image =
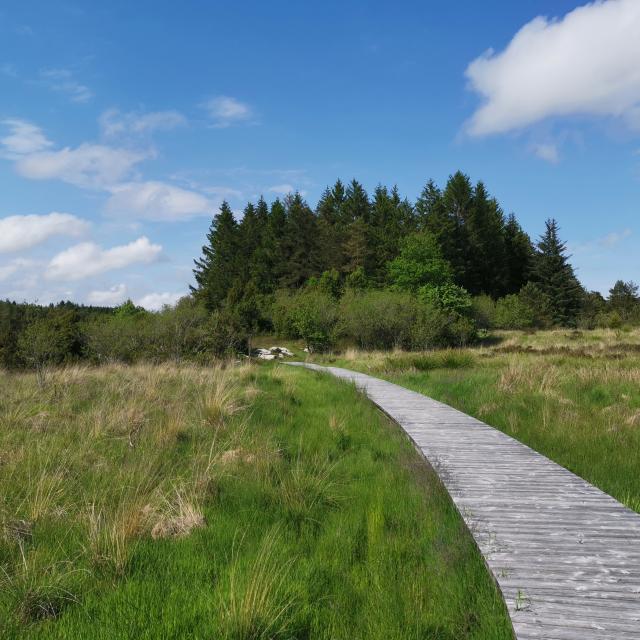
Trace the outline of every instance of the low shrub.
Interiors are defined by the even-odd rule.
[[[319,287],[312,286],[294,293],[284,292],[279,292],[276,296],[272,309],[272,323],[276,332],[280,335],[292,338],[301,338],[305,343],[305,347],[311,352],[322,352],[331,348],[335,343],[338,333],[338,305],[334,298]]]
[[[343,336],[353,340],[360,347],[366,349],[388,349],[396,347],[410,348],[412,340],[412,331],[417,321],[419,313],[419,305],[413,296],[407,293],[378,290],[360,291],[348,290],[340,304],[341,331]]]
[[[475,296],[472,300],[470,313],[476,324],[479,329],[489,330],[495,327],[496,319],[496,303],[489,295],[481,295],[479,296]]]
[[[512,294],[499,299],[496,304],[495,319],[496,328],[507,329],[526,329],[533,326],[534,316],[532,309],[520,299],[518,295]]]

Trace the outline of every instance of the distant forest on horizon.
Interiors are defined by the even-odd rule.
[[[458,170],[442,188],[430,179],[414,204],[396,190],[379,185],[370,196],[356,179],[345,185],[339,180],[324,192],[313,210],[299,192],[268,203],[262,197],[246,206],[239,221],[225,201],[213,218],[201,255],[194,262],[194,284],[189,295],[158,313],[147,312],[129,300],[116,308],[83,306],[68,301],[46,307],[0,300],[0,365],[10,368],[35,367],[84,359],[95,362],[196,359],[251,353],[252,338],[261,333],[302,340],[309,350],[329,350],[340,342],[368,349],[399,348],[417,350],[473,344],[489,329],[590,328],[640,324],[640,298],[636,283],[616,281],[606,299],[598,292],[587,292],[576,277],[554,219],[546,219],[544,232],[534,243],[513,214],[507,214],[481,181],[475,183]]]

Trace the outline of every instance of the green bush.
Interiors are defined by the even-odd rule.
[[[196,360],[205,360],[211,356],[222,358],[232,356],[240,352],[247,353],[249,349],[249,337],[236,316],[228,310],[213,311],[203,326],[205,333],[203,348],[197,355]]]
[[[421,300],[408,293],[385,290],[372,290],[365,292],[347,292],[341,301],[340,310],[342,336],[354,341],[359,347],[366,349],[383,349],[400,348],[410,350],[422,350],[445,346],[460,346],[474,341],[476,336],[475,325],[472,320],[444,310],[431,302]]]
[[[518,296],[521,302],[530,309],[532,317],[532,326],[542,329],[551,327],[553,323],[553,313],[551,300],[547,294],[535,283],[529,282],[519,291]]]
[[[424,285],[439,286],[452,281],[453,273],[450,265],[443,257],[439,246],[436,240],[430,233],[420,232],[408,236],[402,241],[400,255],[389,263],[388,268],[391,281],[399,289],[415,291]]]
[[[44,381],[44,371],[47,366],[60,364],[73,358],[78,337],[76,333],[76,328],[69,320],[66,314],[57,314],[50,317],[44,317],[36,320],[27,325],[17,339],[17,349],[20,360],[29,367],[36,370],[40,384]]]
[[[499,299],[496,304],[495,317],[495,323],[497,328],[508,329],[525,329],[533,326],[534,316],[532,309],[520,299],[518,295],[512,294]]]
[[[473,297],[470,312],[472,317],[475,321],[478,328],[487,330],[495,327],[496,317],[496,303],[489,295],[481,295]]]
[[[618,329],[623,326],[623,319],[618,311],[614,310],[615,311],[603,312],[598,314],[595,319],[595,323],[598,328],[605,328]]]
[[[472,300],[470,295],[464,288],[452,283],[445,283],[437,286],[427,285],[420,288],[419,293],[421,299],[441,310],[447,313],[457,315],[464,316],[470,313],[472,306]]]
[[[418,313],[418,303],[409,293],[381,290],[358,291],[348,290],[340,304],[341,330],[343,335],[351,339],[360,347],[366,349],[388,349],[396,347],[410,348],[412,327],[416,321]]]
[[[130,363],[136,362],[149,354],[151,343],[151,315],[144,312],[136,315],[114,315],[94,319],[86,324],[84,329],[86,344],[86,355],[93,361],[99,363],[117,362]]]
[[[220,311],[209,314],[203,306],[191,297],[184,297],[173,307],[167,306],[160,312],[150,313],[127,303],[116,309],[112,315],[98,318],[85,325],[86,355],[92,360],[99,363],[110,362],[132,363],[143,360],[158,362],[170,360],[178,361],[185,360],[202,361],[212,356],[226,356],[238,351],[246,350],[247,342],[246,331],[238,318],[230,312]]]
[[[279,335],[295,338],[301,338],[305,343],[306,348],[311,352],[328,350],[334,345],[338,334],[338,322],[337,303],[334,298],[315,285],[293,293],[281,291],[277,293],[272,309],[272,324]]]

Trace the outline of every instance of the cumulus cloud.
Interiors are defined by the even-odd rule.
[[[0,218],[0,253],[28,249],[41,243],[53,236],[63,236],[78,237],[87,232],[89,228],[88,222],[68,213],[53,212],[46,215],[19,215]]]
[[[107,212],[116,215],[125,214],[139,218],[157,221],[174,221],[210,213],[213,207],[209,199],[200,193],[157,181],[123,183],[110,189],[112,194],[107,203],[106,208]]]
[[[631,125],[640,125],[640,3],[636,0],[604,0],[579,7],[560,19],[536,18],[520,29],[501,53],[490,50],[469,65],[466,72],[470,87],[482,97],[483,102],[467,123],[467,133],[477,136],[501,133],[522,128],[553,116],[585,115],[622,117]]]
[[[19,266],[17,263],[13,262],[11,264],[5,265],[0,266],[0,281],[5,281],[10,277],[18,270]]]
[[[174,306],[178,300],[186,294],[182,293],[171,293],[165,292],[163,293],[150,293],[136,300],[136,304],[150,311],[157,311],[162,309],[165,305]]]
[[[134,166],[149,156],[148,153],[96,144],[85,143],[75,148],[68,147],[54,151],[42,151],[21,156],[16,160],[16,169],[20,175],[34,180],[58,179],[73,185],[85,188],[105,188],[118,183],[129,176]]]
[[[45,278],[53,280],[78,280],[112,270],[123,268],[136,263],[148,264],[158,260],[162,251],[162,247],[156,244],[152,244],[147,237],[143,236],[126,245],[117,246],[107,250],[92,242],[80,243],[54,256],[46,268]]]
[[[45,69],[40,72],[40,76],[45,84],[53,91],[66,94],[72,102],[81,103],[86,103],[94,96],[93,92],[86,86],[78,82],[74,77],[73,72],[68,69],[61,68]]]
[[[94,290],[88,293],[87,300],[90,304],[101,306],[113,306],[123,303],[127,298],[127,286],[124,284],[118,284],[106,290]]]
[[[101,115],[99,121],[103,134],[107,137],[113,137],[121,135],[139,135],[151,133],[160,130],[170,130],[186,124],[186,117],[174,110],[140,113],[123,113],[116,109],[110,109]]]
[[[34,261],[22,258],[17,258],[6,264],[0,266],[0,282],[8,280],[12,276],[21,270],[28,269],[36,264]]]
[[[226,96],[218,96],[212,98],[202,105],[209,115],[213,122],[213,126],[220,128],[224,128],[229,126],[235,124],[251,121],[254,116],[253,111],[250,106],[232,97]]]
[[[532,145],[531,149],[534,154],[541,159],[553,164],[557,164],[559,161],[559,153],[556,144],[552,143],[536,143]]]
[[[53,145],[52,142],[48,140],[42,131],[39,127],[27,121],[20,119],[13,118],[4,120],[0,123],[9,129],[9,133],[4,137],[0,138],[0,144],[3,147],[5,155],[13,156],[33,153],[41,151]]]

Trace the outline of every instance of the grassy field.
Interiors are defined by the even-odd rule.
[[[458,514],[436,478],[398,430],[352,388],[311,372],[271,365],[216,368],[157,366],[70,368],[51,372],[41,388],[32,374],[0,374],[0,638],[75,639],[271,639],[504,639],[513,637],[502,600]],[[418,381],[414,371],[396,374]]]
[[[341,356],[315,359],[372,374],[424,393],[468,413],[509,434],[583,477],[635,510],[640,512],[640,330],[625,331],[603,330],[586,331],[556,330],[530,334],[507,332],[497,334],[491,345],[461,350],[414,354],[402,353],[365,353],[347,349]]]

